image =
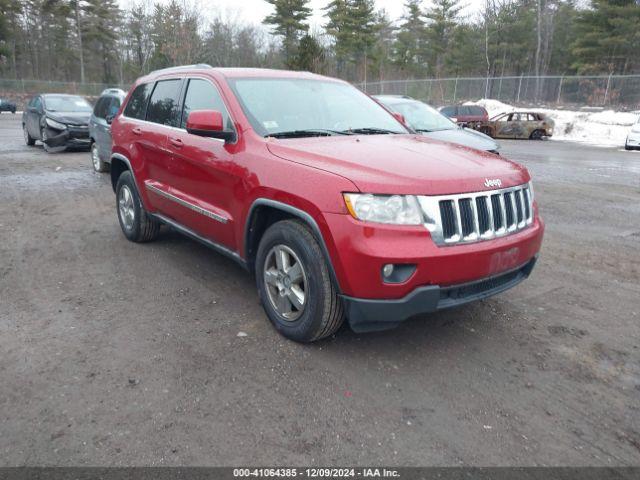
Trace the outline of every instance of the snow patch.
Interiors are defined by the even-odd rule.
[[[475,102],[466,102],[466,104],[480,105],[488,111],[490,117],[515,110],[540,112],[545,114],[555,121],[554,135],[551,140],[560,140],[577,142],[606,147],[623,147],[627,136],[631,128],[638,120],[640,112],[622,112],[611,110],[596,112],[563,110],[540,108],[517,108],[511,105],[492,99],[481,99]]]

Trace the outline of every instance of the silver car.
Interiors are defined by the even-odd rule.
[[[111,122],[118,111],[126,95],[123,90],[115,88],[111,88],[103,91],[94,108],[89,123],[89,133],[91,145],[91,158],[93,167],[96,172],[103,172],[107,171],[109,167],[112,147],[112,140],[110,126]]]
[[[403,116],[407,125],[416,131],[431,138],[462,145],[476,149],[488,151],[492,153],[498,153],[500,146],[495,140],[484,134],[468,128],[461,127],[430,106],[422,102],[406,96],[379,95],[373,97],[390,110]]]

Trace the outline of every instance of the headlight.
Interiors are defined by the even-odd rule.
[[[50,118],[46,118],[46,122],[48,126],[54,129],[61,130],[63,130],[67,128],[65,124],[58,122]]]
[[[409,195],[383,195],[361,194],[345,193],[344,197],[348,210],[353,217],[362,221],[388,224],[405,225],[418,225],[423,223],[423,218],[419,204],[415,196]]]

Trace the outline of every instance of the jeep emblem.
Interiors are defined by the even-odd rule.
[[[502,183],[500,179],[485,179],[484,185],[487,187],[501,187]]]

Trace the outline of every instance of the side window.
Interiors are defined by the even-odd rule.
[[[172,126],[177,126],[178,122],[178,109],[177,111],[179,90],[181,79],[173,79],[171,80],[158,81],[154,90],[151,96],[147,110],[146,120],[152,122]]]
[[[93,113],[96,118],[104,118],[105,116],[104,112],[105,110],[105,106],[107,102],[107,98],[105,97],[101,97],[97,102],[94,108],[94,109]]]
[[[129,99],[126,107],[124,111],[124,115],[131,118],[142,120],[144,120],[146,112],[149,97],[153,84],[141,84],[134,90]]]
[[[185,129],[188,116],[190,112],[198,110],[214,110],[219,111],[222,115],[224,123],[226,129],[233,130],[233,125],[224,103],[216,87],[206,80],[198,79],[190,79],[185,97],[180,127]]]
[[[33,107],[36,108],[39,112],[42,108],[42,102],[41,97],[36,97],[34,98]]]

